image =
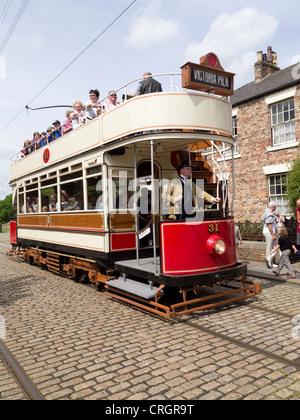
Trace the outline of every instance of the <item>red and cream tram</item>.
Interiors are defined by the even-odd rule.
[[[62,137],[11,165],[10,181],[13,191],[16,219],[11,222],[11,256],[20,255],[28,262],[80,281],[89,281],[110,296],[168,318],[250,297],[259,293],[259,286],[246,280],[247,269],[245,264],[237,262],[232,202],[228,204],[228,181],[227,158],[233,146],[231,106],[226,97],[233,88],[233,76],[223,71],[215,54],[210,53],[202,59],[200,66],[189,63],[182,68],[183,90],[174,87],[175,74],[162,76],[171,79],[170,91],[135,96]],[[163,198],[172,181],[178,177],[177,166],[184,159],[191,163],[193,180],[201,183],[201,189],[221,198],[221,203],[213,206],[205,203],[198,208],[197,217],[184,220],[168,219],[169,209]],[[147,197],[144,205],[141,201],[143,193]],[[210,292],[214,286],[217,293]],[[128,86],[124,88],[126,97]],[[141,211],[143,205],[147,210]]]

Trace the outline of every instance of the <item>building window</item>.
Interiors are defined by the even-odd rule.
[[[277,209],[278,213],[286,215],[290,214],[290,210],[288,202],[286,198],[287,182],[287,174],[279,174],[277,175],[272,175],[268,177],[269,183],[269,193],[270,201],[274,201],[277,205]]]
[[[234,153],[237,154],[238,152],[238,143],[237,126],[237,117],[233,117],[232,120],[232,125],[233,135],[235,142],[234,149]],[[232,150],[230,149],[225,151],[225,156],[231,156],[232,154]]]
[[[290,142],[296,141],[295,120],[294,99],[291,99],[272,105],[271,108],[272,134],[273,138],[273,146],[278,145]]]

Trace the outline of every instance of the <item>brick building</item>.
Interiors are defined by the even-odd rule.
[[[267,54],[258,51],[257,61],[254,65],[254,81],[236,90],[230,100],[233,107],[233,123],[234,131],[237,141],[234,158],[236,181],[236,192],[234,206],[235,217],[237,221],[251,220],[258,221],[264,209],[270,200],[277,202],[278,210],[283,214],[289,214],[289,209],[285,194],[289,165],[297,156],[299,152],[300,130],[300,63],[281,70],[278,66],[276,53],[269,46]],[[228,164],[230,169],[231,164],[229,160]]]

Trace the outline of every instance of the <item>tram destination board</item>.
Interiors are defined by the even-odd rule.
[[[232,96],[234,89],[234,73],[225,72],[219,65],[217,68],[213,68],[213,66],[208,66],[200,65],[193,63],[189,62],[181,67],[182,71],[182,87],[184,88],[196,90],[201,91],[206,91],[217,95],[226,96]]]

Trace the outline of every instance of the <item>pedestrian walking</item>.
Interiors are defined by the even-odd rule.
[[[281,256],[279,262],[278,269],[273,271],[273,273],[277,276],[279,276],[281,271],[284,266],[288,269],[288,273],[287,278],[290,279],[295,279],[296,277],[295,273],[290,262],[290,258],[291,250],[292,248],[296,254],[297,250],[297,249],[294,244],[293,246],[290,239],[288,236],[288,233],[286,228],[281,228],[280,227],[279,232],[280,237],[279,237],[277,246],[270,252],[270,255],[277,252],[278,249],[282,250],[281,251]]]
[[[273,268],[274,264],[273,263],[273,259],[276,258],[276,264],[279,259],[279,255],[276,254],[272,255],[270,254],[272,250],[277,245],[278,235],[278,229],[277,224],[280,220],[282,223],[283,219],[279,213],[275,213],[276,207],[277,207],[276,202],[270,201],[267,210],[266,208],[260,222],[264,223],[263,224],[263,235],[265,236],[266,244],[266,264],[268,268]]]

